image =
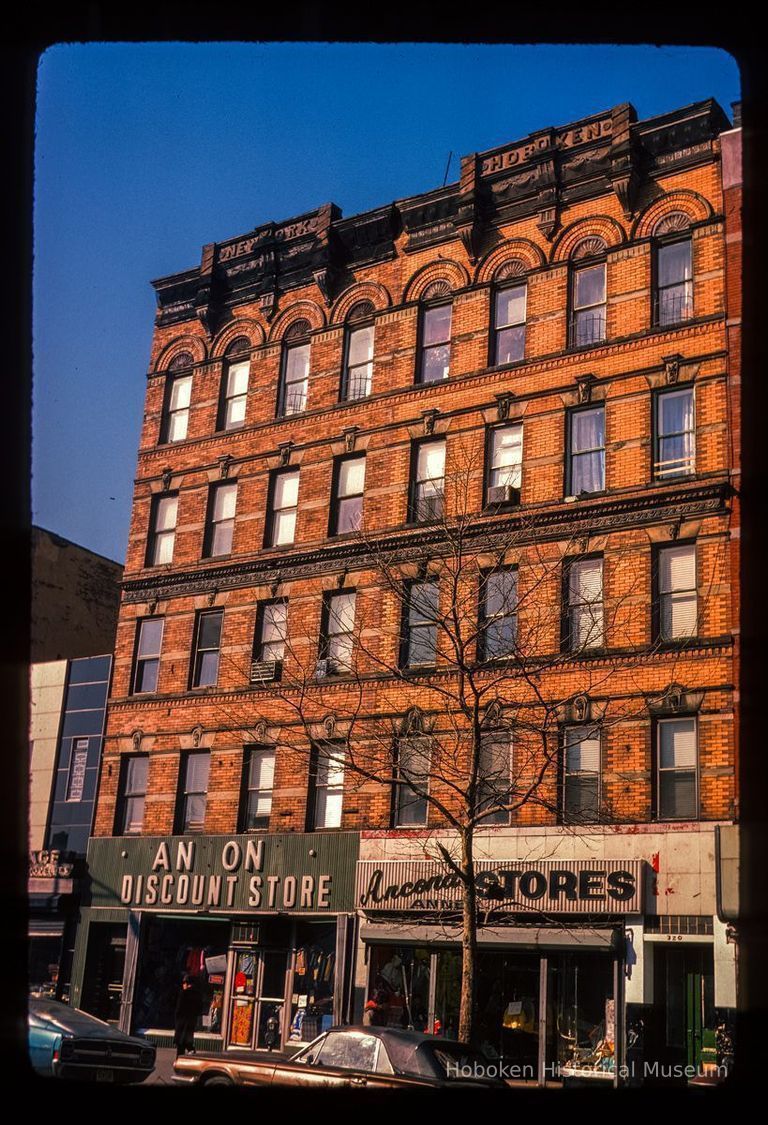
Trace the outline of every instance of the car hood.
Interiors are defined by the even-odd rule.
[[[126,1035],[116,1028],[76,1009],[67,1010],[65,1006],[48,1007],[43,1003],[30,1006],[30,1010],[36,1019],[45,1025],[49,1030],[58,1032],[64,1035],[82,1036],[92,1039],[104,1039],[125,1041],[144,1046],[149,1045],[146,1040]]]

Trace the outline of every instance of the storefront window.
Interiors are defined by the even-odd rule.
[[[49,999],[57,998],[60,962],[62,954],[63,938],[60,934],[55,936],[32,936],[29,940],[28,950],[29,992],[31,996]]]
[[[291,1003],[291,1019],[289,1033],[289,1042],[308,1042],[333,1025],[333,1018],[336,968],[336,925],[298,923],[296,936],[297,946],[295,955]]]
[[[615,1063],[616,1018],[613,990],[613,963],[611,958],[597,954],[564,953],[550,959],[549,995],[551,1042],[549,1065],[554,1065],[559,1076],[568,1077],[570,1072],[588,1076],[613,1075]]]
[[[428,1031],[429,1008],[430,954],[429,948],[390,945],[373,947],[370,953],[369,995],[367,999],[366,1015],[374,1025],[415,1029],[419,1031]]]
[[[167,1030],[174,1027],[176,1006],[183,974],[189,974],[202,999],[201,1012],[196,1029],[198,1033],[222,1034],[222,1017],[229,929],[228,922],[202,922],[153,918],[147,924],[146,933],[142,940],[142,949],[134,998],[134,1028],[140,1032],[150,1028]]]

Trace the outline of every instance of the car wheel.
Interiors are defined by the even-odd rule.
[[[227,1076],[221,1075],[215,1075],[201,1083],[204,1087],[215,1086],[232,1086],[233,1082]]]

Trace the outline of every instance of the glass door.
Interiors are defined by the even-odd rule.
[[[287,955],[285,950],[241,949],[235,951],[232,977],[231,1010],[227,1045],[231,1048],[265,1050],[281,1048]]]

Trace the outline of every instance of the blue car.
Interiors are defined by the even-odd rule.
[[[31,1063],[35,1071],[44,1076],[119,1084],[141,1082],[155,1069],[156,1048],[145,1039],[126,1035],[112,1026],[86,1013],[53,1000],[31,999],[29,1003],[29,1051]]]

